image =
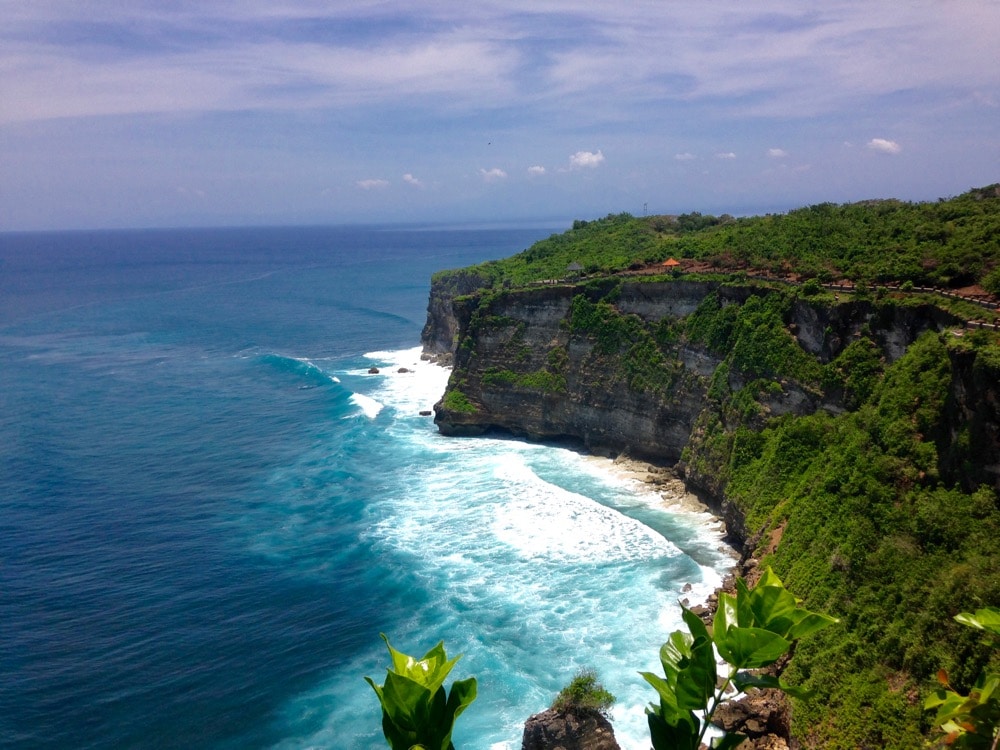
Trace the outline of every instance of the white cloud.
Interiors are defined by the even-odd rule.
[[[356,182],[356,185],[363,190],[382,189],[388,187],[390,183],[384,179],[364,179]]]
[[[528,174],[534,176],[543,175],[547,172],[544,166],[536,165],[528,168]]]
[[[486,182],[494,182],[505,179],[507,177],[507,173],[499,168],[495,167],[488,170],[480,168],[480,174]]]
[[[578,151],[570,156],[570,164],[571,168],[595,168],[605,161],[605,157],[600,149],[596,153],[588,151]]]
[[[715,158],[723,160],[732,160],[738,158],[734,152],[720,152],[715,154]]]
[[[689,161],[694,160],[697,158],[695,155],[688,152],[681,153],[675,154],[674,159],[678,161]]]
[[[866,144],[869,149],[891,154],[897,154],[901,152],[902,148],[897,142],[890,140],[879,138],[874,138]]]
[[[767,150],[767,155],[772,158],[784,158],[788,156],[788,152],[780,148],[771,148]]]
[[[402,178],[404,182],[418,188],[424,188],[424,183],[420,180],[410,173],[405,173]]]

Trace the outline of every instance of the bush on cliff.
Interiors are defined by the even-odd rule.
[[[610,710],[616,701],[615,696],[611,693],[598,681],[596,672],[591,669],[581,669],[573,678],[558,694],[550,708],[562,712],[596,712],[609,719]]]

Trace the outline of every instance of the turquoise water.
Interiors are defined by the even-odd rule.
[[[636,671],[656,668],[658,647],[679,620],[678,597],[705,597],[728,564],[716,525],[705,515],[667,511],[659,500],[596,461],[567,449],[506,439],[444,439],[420,412],[440,397],[448,372],[420,360],[418,346],[431,272],[517,252],[553,229],[409,230],[314,228],[0,235],[0,546],[0,746],[13,747],[383,748],[377,701],[361,676],[382,677],[387,662],[380,631],[405,651],[421,653],[440,639],[463,656],[454,676],[477,675],[481,698],[461,717],[457,748],[517,749],[524,718],[543,708],[579,667],[592,666],[619,700],[614,725],[624,748],[646,747],[643,707],[653,696]]]

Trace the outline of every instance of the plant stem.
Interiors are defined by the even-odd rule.
[[[711,708],[706,710],[703,724],[698,737],[698,745],[700,746],[716,709],[722,701],[725,694],[737,673],[739,669],[732,667],[729,674],[721,687],[717,689],[713,697]],[[997,750],[995,744],[992,750]]]

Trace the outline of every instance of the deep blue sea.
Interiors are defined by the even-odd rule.
[[[704,599],[729,564],[717,524],[705,514],[673,509],[605,462],[563,448],[501,439],[444,439],[420,410],[429,409],[442,393],[449,372],[420,360],[418,347],[432,272],[513,254],[559,228],[513,229],[306,228],[0,234],[0,746],[15,748],[383,748],[378,703],[363,675],[382,681],[388,661],[380,631],[402,650],[419,655],[443,638],[449,651],[465,654],[452,676],[477,676],[480,698],[460,719],[454,741],[459,750],[517,750],[525,718],[544,708],[580,667],[592,667],[618,699],[614,725],[624,748],[648,748],[642,707],[655,696],[636,671],[658,668],[658,648],[679,621],[678,598]]]

